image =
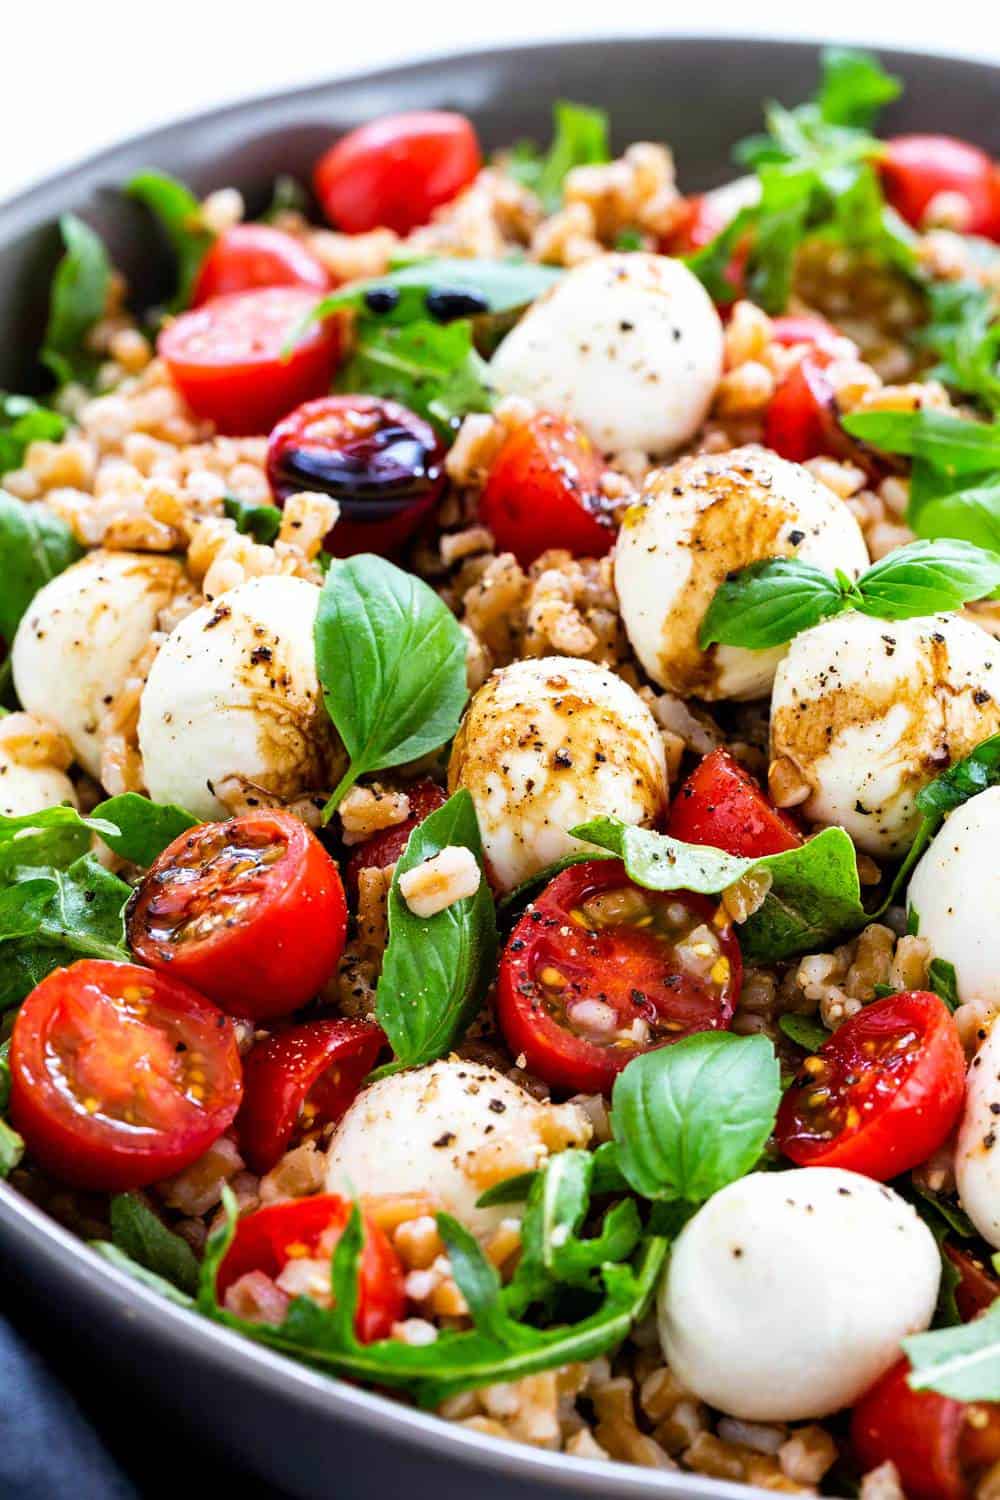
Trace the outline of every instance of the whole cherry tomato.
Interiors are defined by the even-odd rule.
[[[478,175],[482,153],[471,121],[459,114],[437,111],[418,111],[381,117],[346,134],[321,157],[314,170],[314,189],[331,224],[347,233],[360,233],[384,226],[404,235],[428,221],[437,208],[453,199]]]
[[[499,548],[513,553],[525,568],[549,548],[562,548],[577,556],[604,556],[614,543],[616,531],[599,484],[605,465],[591,442],[575,423],[544,413],[532,419],[509,435],[492,465],[479,504],[480,519],[490,529]]]
[[[943,194],[955,195],[966,204],[966,222],[958,226],[962,231],[994,239],[1000,238],[1000,177],[995,163],[983,150],[969,143],[949,136],[915,134],[896,137],[885,142],[879,161],[884,191],[889,202],[906,221],[917,227],[922,227],[928,210],[934,199]]]
[[[409,539],[440,499],[445,483],[444,446],[428,423],[400,403],[366,395],[336,395],[309,402],[287,415],[270,434],[267,459],[269,480],[278,503],[299,490],[321,491],[337,499],[342,513],[328,540],[329,550],[339,557],[370,550],[384,555],[394,552]]]
[[[516,924],[501,961],[498,991],[498,1020],[512,1055],[524,1054],[528,1068],[551,1085],[571,1091],[609,1091],[617,1074],[637,1054],[701,1031],[727,1027],[743,974],[739,947],[729,923],[720,919],[721,909],[702,896],[684,892],[652,892],[632,884],[619,861],[588,861],[567,869],[554,878]]]
[[[274,286],[304,286],[320,294],[330,288],[330,277],[323,265],[302,242],[291,235],[269,225],[248,223],[235,225],[218,236],[204,258],[193,288],[192,305],[196,307],[219,296]]]
[[[156,347],[182,394],[197,416],[214,422],[219,431],[233,436],[266,432],[292,408],[328,389],[341,351],[341,337],[338,319],[313,323],[296,338],[296,331],[317,302],[317,293],[300,286],[278,286],[221,296],[176,318],[162,329]]]
[[[312,998],[333,973],[343,949],[346,932],[346,903],[338,869],[317,838],[293,815],[275,809],[261,809],[222,823],[209,823],[187,830],[163,851],[135,891],[127,913],[128,937],[134,952],[153,968],[170,972],[199,987],[232,1014],[257,1019],[286,1015]]]
[[[24,1001],[14,1023],[10,1052],[10,1114],[33,1159],[56,1178],[82,1188],[113,1192],[141,1187],[178,1172],[198,1158],[222,1134],[236,1114],[241,1094],[241,1066],[232,1022],[202,995],[172,978],[135,965],[87,959],[49,974]]]
[[[361,870],[368,868],[384,869],[396,863],[404,851],[410,834],[428,815],[442,806],[447,799],[444,790],[431,780],[425,778],[411,784],[406,790],[410,805],[410,814],[405,821],[379,831],[352,850],[346,866],[345,877],[348,890],[356,896]]]
[[[278,1030],[255,1045],[243,1061],[244,1094],[236,1126],[240,1149],[251,1170],[261,1175],[270,1171],[298,1137],[339,1120],[354,1099],[385,1043],[384,1033],[375,1024],[345,1019],[314,1021]]]
[[[757,858],[791,849],[801,844],[802,836],[790,818],[773,806],[759,785],[726,749],[719,748],[706,755],[677,793],[671,806],[666,831],[670,836],[686,842],[712,846],[742,857]]]
[[[839,1027],[817,1054],[806,1058],[779,1109],[775,1134],[783,1152],[799,1165],[840,1167],[884,1181],[921,1163],[946,1140],[962,1108],[966,1068],[963,1050],[951,1015],[937,994],[910,990],[875,1001]]]
[[[219,1268],[216,1291],[221,1303],[232,1286],[246,1275],[259,1272],[273,1280],[279,1276],[290,1260],[310,1258],[329,1262],[351,1215],[352,1204],[336,1195],[323,1195],[265,1206],[239,1219],[232,1242]],[[404,1271],[400,1260],[383,1231],[365,1215],[363,1249],[360,1257],[355,1332],[364,1343],[389,1337],[393,1324],[403,1317],[405,1309]]]

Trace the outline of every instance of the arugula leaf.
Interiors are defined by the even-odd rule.
[[[955,966],[947,960],[935,957],[930,963],[928,971],[928,982],[930,989],[940,997],[953,1013],[960,1003]]]
[[[188,1243],[168,1228],[140,1196],[131,1193],[115,1195],[110,1202],[110,1220],[113,1245],[141,1266],[192,1296],[198,1286],[198,1262]]]
[[[4,582],[0,594],[0,636],[8,645],[12,642],[18,626],[35,595],[44,585],[82,556],[83,551],[68,525],[43,503],[24,503],[0,489],[0,574]]]
[[[1000,411],[1000,324],[994,299],[985,288],[972,281],[962,280],[957,282],[931,282],[926,289],[931,311],[929,322],[918,334],[918,342],[938,356],[938,362],[928,373],[946,384],[954,391],[977,400],[989,413]]]
[[[9,1105],[11,1078],[10,1077],[9,1056],[10,1044],[9,1039],[0,1046],[0,1178],[7,1178],[22,1159],[25,1147],[23,1139],[3,1117]]]
[[[433,318],[442,293],[460,294],[475,305],[475,315],[496,315],[520,310],[550,288],[565,274],[563,270],[519,259],[434,258],[408,262],[380,277],[347,284],[326,295],[311,311],[303,326],[341,311],[352,310],[370,318],[376,306],[384,322],[402,323]],[[453,316],[468,317],[472,308],[467,306]]]
[[[837,47],[824,49],[821,59],[821,83],[817,101],[820,117],[829,123],[865,129],[870,129],[879,110],[900,96],[903,87],[900,79],[885,72],[875,57],[865,52]]]
[[[449,438],[467,413],[490,411],[493,394],[487,383],[488,367],[474,347],[471,322],[464,320],[443,324],[420,319],[400,326],[367,318],[360,320],[356,330],[353,355],[338,373],[334,389],[393,398],[430,420]]]
[[[400,877],[452,844],[471,849],[482,871],[483,853],[474,804],[468,791],[462,788],[411,832],[404,852],[397,864],[388,899],[389,937],[377,990],[376,1017],[393,1047],[394,1061],[379,1073],[430,1062],[442,1056],[477,1011],[494,975],[498,939],[493,898],[484,874],[477,892],[424,919],[410,911],[399,890]]]
[[[61,413],[37,403],[29,397],[11,394],[0,394],[0,476],[20,467],[28,446],[35,441],[58,441],[64,436],[69,423]]]
[[[507,164],[507,172],[540,198],[546,213],[554,213],[561,206],[563,185],[567,175],[574,167],[609,162],[610,156],[608,115],[602,110],[561,100],[553,104],[553,140],[547,154],[542,158],[532,147],[523,145],[515,150]]]
[[[170,843],[187,829],[196,826],[199,820],[174,804],[158,804],[139,794],[128,792],[106,800],[94,808],[93,817],[115,825],[116,833],[103,835],[104,842],[121,857],[143,868],[148,868]]]
[[[0,816],[0,882],[10,880],[17,867],[42,866],[65,868],[90,849],[94,832],[102,837],[113,836],[117,831],[115,826],[98,819],[84,817],[72,806],[60,805],[18,816]]]
[[[840,582],[818,567],[793,557],[779,557],[754,563],[725,579],[716,592],[702,621],[699,632],[699,644],[703,650],[715,642],[756,650],[766,649],[786,642],[799,633],[841,612],[847,605],[847,598]]]
[[[968,1323],[910,1336],[901,1342],[911,1364],[908,1382],[914,1390],[932,1390],[963,1402],[1000,1400],[1000,1298],[984,1314]]]
[[[612,1127],[621,1168],[632,1189],[649,1199],[699,1204],[752,1169],[771,1134],[781,1096],[778,1064],[771,1041],[762,1035],[739,1037],[726,1033],[704,1032],[635,1057],[617,1078],[612,1095]]]
[[[315,630],[317,668],[326,708],[350,757],[350,766],[325,806],[323,818],[328,819],[359,776],[419,758],[449,740],[457,728],[467,696],[465,639],[453,614],[426,583],[377,556],[362,554],[332,563],[320,594]]]
[[[214,235],[202,223],[200,202],[186,185],[164,172],[148,168],[132,178],[125,188],[125,192],[145,205],[158,220],[170,244],[176,261],[177,289],[165,310],[174,313],[184,310],[190,304],[193,285],[205,255],[213,243]]]
[[[195,1306],[193,1298],[178,1288],[174,1283],[151,1270],[130,1256],[118,1246],[108,1241],[89,1241],[90,1248],[115,1268],[179,1306],[192,1311]]]
[[[817,1021],[811,1017],[789,1012],[781,1015],[778,1022],[780,1030],[796,1044],[811,1053],[815,1053],[829,1040],[832,1033]]]
[[[914,867],[939,829],[946,815],[985,789],[1000,783],[1000,733],[981,742],[970,754],[951,766],[916,793],[915,805],[921,816],[921,822],[910,848],[895,875],[882,909],[890,905],[904,888]],[[917,929],[916,914],[910,909],[908,930],[915,936]]]
[[[841,418],[841,425],[850,435],[884,452],[904,455],[926,463],[955,481],[969,475],[980,475],[1000,468],[1000,425],[968,420],[947,413],[925,409],[905,412],[853,412]]]
[[[282,513],[278,507],[268,504],[252,505],[231,496],[225,496],[223,503],[224,514],[227,518],[234,521],[240,534],[250,534],[257,543],[267,545],[271,544],[277,536],[280,529]]]
[[[85,349],[84,341],[92,326],[104,315],[111,279],[111,267],[104,245],[96,233],[76,215],[68,214],[61,218],[60,227],[66,250],[56,269],[50,291],[49,315],[40,358],[61,385],[74,381],[90,384],[95,376],[99,360]]]

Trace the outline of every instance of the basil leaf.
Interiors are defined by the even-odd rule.
[[[9,1040],[0,1045],[0,1178],[7,1178],[22,1159],[25,1147],[23,1139],[3,1117],[8,1107],[10,1095]]]
[[[855,412],[841,418],[841,425],[848,434],[884,452],[904,455],[926,463],[955,480],[971,474],[978,475],[1000,468],[1000,425],[967,420],[950,414],[931,410],[903,412]]]
[[[764,1035],[737,1037],[727,1033],[703,1032],[633,1058],[617,1078],[612,1095],[612,1128],[622,1170],[631,1187],[646,1199],[699,1204],[752,1169],[772,1131],[780,1098],[779,1068],[772,1044]]]
[[[926,817],[940,818],[961,805],[979,792],[1000,782],[1000,733],[983,741],[968,755],[941,773],[918,792],[915,799],[916,808]]]
[[[942,1000],[953,1013],[960,1003],[955,966],[947,960],[935,957],[930,963],[928,971],[928,985]]]
[[[373,319],[362,319],[357,326],[352,358],[339,371],[335,384],[337,391],[356,392],[396,399],[434,423],[445,436],[451,436],[466,413],[489,411],[492,405],[492,393],[487,383],[487,366],[474,348],[471,323],[466,319],[444,324],[421,320],[402,325],[383,324]]]
[[[381,558],[369,554],[333,561],[321,591],[315,629],[317,668],[327,711],[350,757],[350,767],[323,810],[327,820],[359,775],[413,761],[444,744],[456,731],[467,696],[465,639],[453,614],[427,584]]]
[[[43,586],[81,556],[83,551],[68,525],[42,502],[24,503],[0,489],[0,576],[4,580],[0,592],[0,636],[8,645],[12,642],[18,626],[34,597]]]
[[[918,541],[889,553],[864,573],[858,582],[856,608],[864,614],[886,620],[905,619],[958,608],[971,601],[992,596],[1000,587],[1000,557],[965,541],[942,538],[935,541]]]
[[[127,194],[141,202],[158,219],[175,257],[177,276],[177,290],[165,309],[173,314],[190,306],[193,285],[206,254],[215,237],[202,223],[200,202],[184,184],[166,173],[149,168],[134,176],[125,188]]]
[[[39,404],[27,396],[0,394],[0,476],[21,467],[27,447],[34,441],[58,442],[66,433],[68,421],[61,413]]]
[[[409,909],[399,890],[400,877],[452,844],[471,849],[482,871],[483,853],[474,805],[469,791],[462,789],[413,829],[396,868],[388,898],[389,937],[377,990],[376,1017],[391,1042],[395,1058],[389,1069],[416,1066],[441,1058],[476,1013],[493,978],[498,944],[493,898],[484,874],[477,892],[454,903],[430,917],[420,918]]]
[[[433,316],[434,294],[444,292],[461,293],[478,301],[477,313],[496,315],[516,311],[526,306],[554,285],[565,273],[560,269],[518,259],[494,260],[467,258],[434,258],[407,263],[381,277],[345,284],[319,301],[308,317],[307,323],[343,310],[353,310],[364,315],[368,312],[368,294],[395,291],[399,297],[392,309],[384,315],[387,322],[404,323]]]
[[[902,1347],[912,1364],[908,1382],[914,1390],[931,1390],[963,1402],[1000,1400],[1000,1299],[983,1314],[969,1323],[910,1336],[902,1341]]]
[[[131,1193],[115,1195],[110,1202],[110,1220],[113,1245],[141,1266],[191,1296],[196,1290],[198,1283],[198,1264],[192,1249],[184,1239],[170,1230],[141,1197]]]
[[[90,1241],[90,1248],[102,1258],[118,1270],[177,1305],[189,1310],[195,1307],[193,1299],[171,1282],[135,1260],[119,1247],[109,1241]]]
[[[1000,324],[991,294],[977,282],[963,281],[931,283],[926,289],[931,311],[930,321],[918,336],[918,342],[938,356],[939,361],[928,374],[946,384],[954,391],[976,400],[989,412],[1000,410]]]
[[[714,643],[738,646],[751,650],[767,649],[787,642],[800,632],[836,615],[849,607],[843,586],[822,569],[796,558],[778,557],[754,563],[726,579],[718,588],[703,619],[699,632],[699,644],[703,650]]]
[[[898,97],[902,91],[902,80],[885,72],[875,56],[864,52],[838,47],[825,48],[821,60],[821,84],[817,100],[820,114],[824,120],[834,124],[869,129],[880,109]]]
[[[561,206],[563,185],[568,173],[577,166],[606,163],[610,160],[608,115],[602,110],[558,100],[553,106],[553,140],[547,155],[542,157],[530,147],[522,146],[513,153],[507,164],[508,173],[539,197],[547,213],[554,213]]]
[[[921,537],[935,539],[947,537],[960,539],[1000,554],[1000,484],[993,482],[958,490],[927,501],[915,507],[911,498],[911,522]]]
[[[785,1013],[780,1016],[778,1022],[780,1030],[796,1044],[811,1053],[817,1052],[829,1040],[832,1033],[817,1021],[810,1017],[794,1013]]]
[[[85,336],[105,312],[111,280],[111,267],[103,242],[90,227],[74,215],[66,214],[59,221],[66,250],[56,269],[51,286],[48,321],[40,358],[61,385],[75,380],[89,385],[95,377],[99,360],[84,348]]]
[[[145,796],[130,792],[105,800],[94,809],[94,817],[115,825],[117,832],[103,835],[104,842],[119,856],[143,868],[148,868],[170,843],[187,829],[196,826],[199,820],[175,805],[155,803]]]
[[[251,535],[258,544],[268,545],[273,543],[280,529],[283,512],[277,507],[272,505],[251,505],[231,496],[226,496],[223,503],[224,513],[227,518],[234,521],[240,533]]]

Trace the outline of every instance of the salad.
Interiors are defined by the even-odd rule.
[[[223,186],[204,199],[152,168],[124,186],[171,246],[175,278],[159,307],[136,309],[96,230],[67,214],[40,359],[49,394],[0,397],[0,1172],[113,1264],[193,1312],[332,1376],[366,1384],[479,1432],[574,1455],[869,1500],[994,1500],[1000,1474],[1000,875],[1000,168],[976,145],[932,134],[879,139],[874,122],[902,87],[866,54],[829,50],[813,100],[765,107],[765,132],[736,148],[741,176],[711,193],[681,191],[667,146],[640,141],[615,157],[601,110],[560,102],[549,147],[517,142],[486,159],[468,118],[430,111],[375,120],[330,143],[307,186],[283,177],[266,204]]]

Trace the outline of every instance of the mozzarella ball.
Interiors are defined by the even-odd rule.
[[[786,646],[756,651],[721,644],[700,650],[697,633],[714,595],[729,573],[762,559],[793,555],[831,571],[838,567],[854,579],[870,563],[860,527],[845,503],[804,468],[760,447],[747,446],[719,455],[699,455],[647,475],[639,503],[627,510],[615,550],[615,579],[623,622],[633,648],[652,680],[682,697],[751,699],[767,694]]]
[[[995,1023],[973,1059],[967,1075],[966,1101],[957,1137],[954,1164],[956,1181],[961,1205],[983,1238],[995,1248],[1000,1248],[1000,1071],[1000,1028]]]
[[[736,1417],[757,1421],[787,1421],[823,1417],[853,1403],[898,1357],[901,1338],[929,1327],[938,1294],[940,1259],[933,1236],[912,1207],[890,1189],[866,1177],[836,1168],[804,1168],[776,1173],[755,1173],[722,1189],[695,1214],[677,1238],[658,1296],[659,1329],[665,1357],[681,1382],[708,1403]]]
[[[909,884],[907,903],[916,920],[919,936],[930,942],[932,954],[953,964],[961,1001],[986,1000],[1000,1008],[1000,861],[996,858],[1000,843],[1000,787],[989,787],[953,811],[915,868]]]
[[[889,622],[850,612],[798,635],[776,671],[771,706],[771,777],[774,788],[801,781],[804,794],[799,808],[811,822],[843,825],[861,849],[875,855],[896,856],[907,850],[920,822],[914,796],[928,781],[1000,728],[1000,645],[979,626],[952,614]]]
[[[26,765],[0,753],[0,815],[7,817],[18,817],[65,803],[77,806],[75,787],[63,771],[48,765]]]
[[[542,1166],[551,1154],[570,1146],[586,1146],[591,1133],[590,1121],[577,1106],[541,1103],[493,1068],[453,1058],[379,1080],[359,1095],[338,1125],[327,1154],[326,1191],[355,1196],[426,1193],[436,1210],[446,1211],[477,1235],[487,1236],[515,1211],[508,1205],[477,1209],[477,1200],[494,1182]]]
[[[14,686],[22,706],[57,727],[71,744],[76,758],[91,776],[100,777],[103,719],[113,699],[122,691],[134,662],[150,641],[160,613],[184,583],[184,572],[176,560],[158,555],[94,551],[49,582],[37,593],[19,626],[11,649]]]
[[[577,420],[596,445],[606,452],[637,448],[656,455],[676,450],[692,438],[707,414],[722,372],[723,337],[719,315],[698,279],[679,261],[646,253],[600,255],[574,268],[530,308],[494,354],[490,368],[490,382],[501,394],[525,396],[545,410]]]
[[[313,630],[320,589],[308,581],[283,575],[253,578],[185,618],[165,641],[154,662],[142,695],[138,732],[147,789],[153,801],[177,803],[205,820],[228,816],[229,809],[216,793],[224,784],[258,789],[285,802],[330,785],[333,733],[323,707],[316,667]]]
[[[583,847],[567,830],[597,816],[612,816],[632,825],[655,823],[666,807],[668,787],[663,740],[651,713],[632,688],[608,668],[574,658],[552,657],[519,661],[494,673],[475,695],[455,739],[449,767],[449,789],[468,788],[474,801],[491,879],[497,888],[508,891],[565,854]]]

